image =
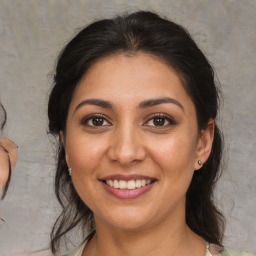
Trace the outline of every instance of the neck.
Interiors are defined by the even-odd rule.
[[[145,255],[149,256],[158,255],[166,255],[170,256],[179,255],[185,256],[200,255],[205,256],[205,244],[204,240],[191,231],[186,224],[184,217],[184,221],[169,222],[167,221],[164,223],[155,225],[148,228],[146,227],[139,230],[124,230],[116,228],[111,228],[106,225],[98,225],[96,220],[96,234],[85,249],[83,255],[96,256],[110,255],[113,256],[138,256]]]

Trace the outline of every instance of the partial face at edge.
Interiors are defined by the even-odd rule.
[[[205,162],[210,153],[213,136],[214,125],[213,121],[209,121],[209,128],[204,131],[203,135],[198,134],[195,108],[190,98],[183,87],[177,74],[173,69],[157,58],[144,54],[139,54],[135,56],[120,55],[106,57],[97,61],[87,72],[75,90],[69,109],[65,135],[61,131],[61,136],[64,144],[67,164],[72,168],[72,181],[80,197],[93,212],[95,217],[96,225],[107,225],[120,228],[135,229],[150,226],[173,219],[185,221],[185,198],[194,170],[199,169],[198,160]],[[147,189],[143,188],[144,179],[149,186]]]
[[[9,172],[9,160],[11,165],[11,170],[13,170],[16,164],[18,152],[15,143],[8,139],[1,137],[0,138],[0,189],[2,189],[6,184],[8,178]]]

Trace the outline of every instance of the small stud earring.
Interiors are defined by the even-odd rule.
[[[200,160],[198,160],[198,164],[202,167],[203,167],[203,162]]]
[[[71,176],[71,168],[70,167],[68,168],[69,176]]]

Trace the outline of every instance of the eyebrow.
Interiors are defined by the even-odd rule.
[[[178,101],[172,98],[166,97],[164,98],[152,99],[146,100],[141,102],[138,107],[142,109],[144,109],[150,107],[156,106],[161,104],[170,103],[174,104],[181,108],[184,113],[184,108],[182,104]],[[87,99],[85,100],[84,100],[77,105],[74,111],[74,112],[78,110],[80,108],[85,105],[93,105],[98,106],[103,108],[112,109],[114,108],[112,104],[108,101],[103,100],[99,99]]]
[[[112,109],[113,107],[113,105],[109,102],[104,100],[98,99],[88,99],[84,100],[77,105],[74,111],[74,112],[78,110],[81,107],[85,105],[94,105],[104,108]]]
[[[142,109],[149,107],[152,107],[158,105],[167,103],[171,103],[176,105],[181,108],[184,113],[184,108],[182,104],[178,101],[172,98],[166,97],[165,98],[153,99],[146,100],[142,102],[139,104],[139,108],[143,108]]]

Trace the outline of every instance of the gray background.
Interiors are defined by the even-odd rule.
[[[50,0],[0,0],[0,97],[8,112],[8,126],[5,133],[19,145],[19,161],[13,176],[12,184],[7,199],[0,203],[1,214],[7,222],[0,227],[0,250],[3,255],[10,255],[15,252],[33,250],[47,247],[49,240],[49,232],[59,209],[53,193],[54,151],[46,132],[47,123],[46,114],[47,97],[51,84],[51,76],[57,53],[80,27],[96,19],[112,16],[120,11],[142,9],[156,11],[183,25],[188,29],[215,67],[223,89],[224,99],[221,110],[220,122],[226,136],[226,166],[224,174],[217,188],[217,199],[227,218],[227,226],[224,244],[237,248],[248,250],[256,254],[256,223],[255,219],[256,207],[256,113],[256,71],[256,0],[139,0],[135,1],[93,0],[76,0],[72,1]]]

